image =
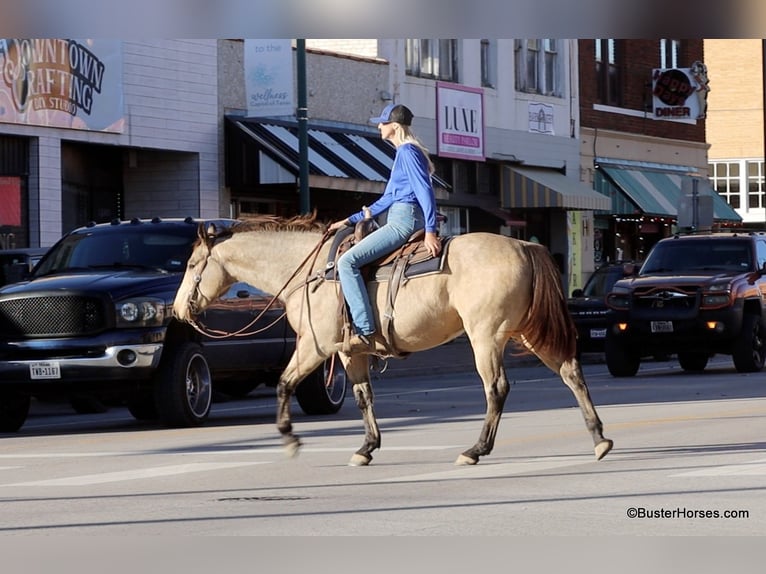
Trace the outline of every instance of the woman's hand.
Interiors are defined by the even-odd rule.
[[[429,253],[433,257],[438,256],[441,251],[441,242],[437,236],[435,232],[426,232],[424,242],[424,244]]]
[[[343,220],[340,220],[333,223],[328,227],[328,231],[335,232],[340,229],[348,226],[349,224],[348,218]]]

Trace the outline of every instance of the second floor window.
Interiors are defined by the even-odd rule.
[[[456,39],[407,39],[405,45],[405,53],[406,71],[407,75],[448,81],[457,82],[456,47]]]
[[[680,40],[668,39],[660,39],[660,59],[659,68],[667,69],[668,68],[679,68]]]
[[[482,39],[480,45],[481,85],[484,87],[495,88],[495,50],[494,41],[487,39]]]
[[[555,39],[516,39],[515,45],[516,87],[517,91],[553,96],[562,96],[559,50],[559,42]]]
[[[595,60],[597,92],[597,99],[598,103],[608,105],[619,106],[621,102],[620,83],[620,72],[618,59],[617,44],[615,39],[595,39]]]

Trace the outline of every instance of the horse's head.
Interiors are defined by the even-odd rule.
[[[206,230],[201,223],[198,228],[198,237],[187,263],[185,274],[176,294],[173,307],[174,314],[179,320],[191,322],[194,317],[206,309],[210,303],[221,295],[233,282],[219,260],[215,257],[214,248],[219,236],[216,229],[212,223]]]

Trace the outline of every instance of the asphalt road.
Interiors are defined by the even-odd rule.
[[[411,376],[384,373],[375,383],[375,405],[382,433],[382,446],[369,467],[349,468],[347,462],[362,440],[361,420],[351,398],[336,416],[308,417],[294,410],[294,426],[304,443],[299,457],[286,459],[274,423],[274,392],[256,392],[246,399],[215,404],[209,424],[197,429],[165,429],[133,420],[124,408],[97,415],[76,415],[50,404],[35,412],[20,433],[0,438],[0,532],[4,536],[38,534],[142,536],[299,535],[399,536],[526,535],[745,535],[766,532],[766,442],[766,376],[736,374],[727,358],[720,358],[703,375],[686,375],[674,362],[646,364],[634,379],[613,379],[599,361],[584,365],[592,396],[615,450],[597,463],[582,418],[567,388],[548,369],[533,365],[509,365],[509,378],[514,381],[493,452],[474,467],[454,467],[456,456],[477,440],[485,409],[481,386],[472,372]]]

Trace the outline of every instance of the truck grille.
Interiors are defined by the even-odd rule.
[[[105,328],[107,319],[104,302],[100,298],[78,295],[69,295],[28,297],[0,300],[0,336],[4,339],[87,335],[97,333]]]
[[[639,309],[665,309],[688,310],[698,308],[698,288],[691,287],[665,286],[663,287],[653,287],[646,289],[636,289],[633,295],[634,301],[634,308]]]

